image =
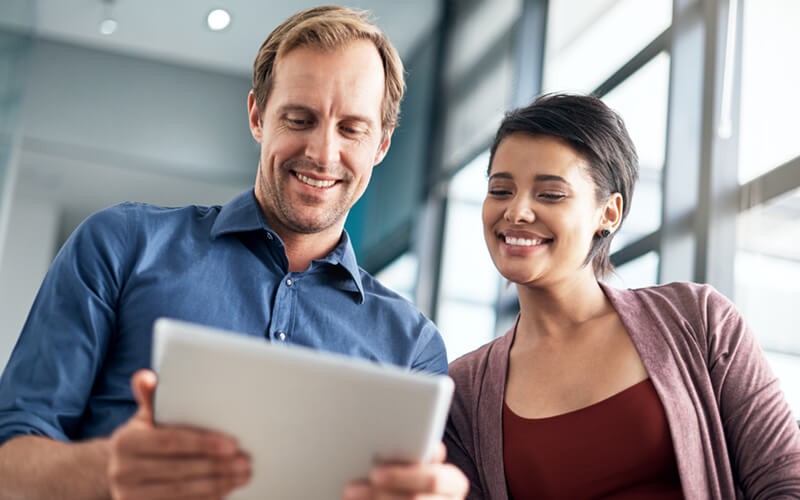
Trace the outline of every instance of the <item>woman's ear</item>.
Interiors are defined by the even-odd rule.
[[[624,202],[621,194],[617,192],[611,194],[605,204],[601,218],[601,226],[598,230],[606,229],[613,233],[617,230],[622,221],[623,207]]]

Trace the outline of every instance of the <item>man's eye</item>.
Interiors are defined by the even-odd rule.
[[[339,128],[343,133],[349,136],[356,136],[365,134],[365,129],[361,127],[349,126],[343,126]]]
[[[287,117],[286,121],[289,126],[293,128],[306,128],[311,124],[311,120],[305,118],[291,117]]]

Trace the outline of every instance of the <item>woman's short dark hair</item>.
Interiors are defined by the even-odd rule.
[[[577,151],[589,164],[589,174],[594,183],[597,202],[604,203],[610,195],[617,192],[621,194],[623,202],[623,222],[629,211],[634,187],[638,177],[638,158],[632,141],[620,116],[598,98],[585,95],[554,93],[540,96],[530,105],[510,111],[505,116],[498,130],[490,151],[489,172],[499,144],[510,135],[519,132],[535,136],[548,136],[561,139]],[[592,263],[595,275],[602,277],[613,271],[609,248],[614,234],[604,238],[596,234],[585,263]]]

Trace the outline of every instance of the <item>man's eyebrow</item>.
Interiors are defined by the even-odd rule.
[[[351,121],[360,122],[371,126],[375,124],[375,121],[371,118],[365,115],[354,114],[345,115],[342,119],[342,121]]]
[[[298,112],[303,113],[316,114],[314,110],[307,106],[296,104],[287,104],[280,107],[280,111],[283,113]]]

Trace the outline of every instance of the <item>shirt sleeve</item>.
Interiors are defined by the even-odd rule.
[[[730,301],[713,290],[705,302],[709,348],[709,371],[719,405],[735,477],[746,498],[796,498],[800,492],[800,430],[780,389],[778,380],[771,370],[746,322]]]
[[[122,270],[127,229],[124,211],[119,206],[96,213],[81,224],[58,253],[44,279],[18,340],[0,380],[0,444],[17,435],[41,435],[60,440],[71,440],[77,433],[97,374],[100,370],[115,328],[115,307],[122,284]]]
[[[436,327],[427,319],[419,337],[419,348],[413,361],[411,368],[414,370],[438,374],[447,374],[448,368],[446,349],[440,333]]]

